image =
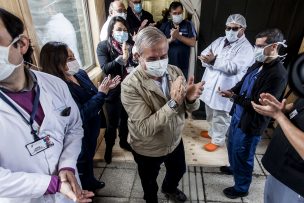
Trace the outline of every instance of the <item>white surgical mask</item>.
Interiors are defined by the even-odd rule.
[[[68,71],[66,72],[70,75],[74,75],[79,71],[80,67],[80,66],[77,60],[74,60],[70,62],[67,62]]]
[[[23,60],[20,64],[16,65],[9,62],[9,52],[10,48],[14,43],[20,39],[20,36],[19,36],[13,40],[8,47],[0,46],[0,81],[2,81],[6,79],[12,74],[14,70],[23,64]]]
[[[262,48],[261,47],[257,47],[255,46],[254,52],[255,60],[259,62],[263,62],[268,58],[275,58],[280,57],[284,58],[287,54],[283,55],[277,55],[279,54],[272,56],[268,56],[264,54],[264,49],[272,45],[273,44],[270,44]],[[285,44],[285,40],[282,42],[278,42],[274,44],[279,44],[283,45],[286,49],[287,45]]]
[[[162,77],[166,71],[167,70],[168,62],[168,58],[164,59],[150,62],[145,62],[146,66],[146,70],[145,70],[148,75],[156,77]]]
[[[125,21],[127,17],[127,14],[123,12],[119,13],[118,13],[114,16],[119,16],[123,18]]]
[[[114,39],[120,43],[126,42],[128,39],[128,32],[122,31],[114,31],[113,34]]]
[[[238,35],[238,31],[235,31],[231,30],[229,31],[225,31],[226,36],[227,40],[231,43],[234,42],[239,39],[237,35]]]
[[[264,54],[264,48],[256,47],[255,46],[254,52],[255,60],[259,62],[264,62],[266,60],[266,56]]]
[[[181,14],[177,15],[172,15],[172,20],[174,24],[180,24],[181,23],[183,19],[183,15]]]

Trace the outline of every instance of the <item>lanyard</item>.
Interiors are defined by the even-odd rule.
[[[39,104],[40,90],[38,83],[36,86],[36,94],[34,100],[33,107],[32,111],[30,115],[30,120],[26,119],[23,115],[17,108],[10,100],[6,98],[2,92],[0,92],[0,98],[16,111],[23,119],[26,124],[28,124],[31,128],[31,133],[33,136],[35,141],[39,140],[40,139],[37,134],[37,130],[34,130],[33,126],[34,120],[35,119]]]

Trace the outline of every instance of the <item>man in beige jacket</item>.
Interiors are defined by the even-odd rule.
[[[203,89],[203,82],[193,84],[193,77],[190,78],[188,84],[179,68],[168,64],[168,43],[164,33],[153,27],[148,27],[140,31],[135,42],[139,56],[139,66],[126,77],[122,84],[121,100],[128,114],[129,142],[133,150],[133,155],[138,167],[139,174],[144,192],[144,198],[147,203],[157,203],[157,196],[158,186],[156,180],[162,163],[165,163],[166,169],[166,174],[162,186],[162,192],[178,201],[184,202],[187,198],[184,193],[177,188],[179,182],[185,172],[186,168],[184,150],[181,134],[184,126],[185,116],[185,111],[192,111],[199,108],[199,98]]]

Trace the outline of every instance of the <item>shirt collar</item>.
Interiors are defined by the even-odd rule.
[[[37,79],[34,73],[28,68],[24,67],[25,76],[27,81],[27,86],[25,87],[21,90],[18,92],[23,92],[30,91],[35,87],[37,83]],[[4,88],[5,87],[0,87],[1,90],[5,92],[10,92],[10,91]]]

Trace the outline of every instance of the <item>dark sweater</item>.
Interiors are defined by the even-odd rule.
[[[287,84],[287,72],[283,65],[278,58],[269,63],[263,63],[258,62],[254,64],[250,67],[245,75],[240,82],[238,82],[231,90],[236,94],[233,96],[234,104],[231,110],[230,114],[233,115],[236,106],[235,104],[241,105],[244,109],[240,120],[239,127],[242,131],[248,135],[261,135],[267,127],[271,118],[263,116],[254,111],[251,102],[259,103],[260,93],[269,93],[273,95],[279,100],[282,96]],[[248,74],[257,69],[264,65],[256,80],[249,97],[246,97],[246,93],[242,95],[239,95],[242,86],[245,79]]]
[[[85,136],[93,136],[95,137],[99,135],[100,128],[104,121],[102,107],[104,103],[106,96],[104,93],[98,91],[94,85],[89,78],[87,74],[84,70],[80,70],[79,72],[74,75],[78,82],[79,82],[80,86],[72,82],[67,82],[68,86],[73,98],[78,106],[83,123],[84,132]]]
[[[131,35],[133,35],[135,31],[137,34],[139,27],[140,27],[142,22],[146,19],[148,20],[147,26],[148,25],[151,23],[154,23],[153,16],[148,12],[144,10],[142,10],[140,21],[135,15],[130,7],[128,7],[127,10],[127,21]]]
[[[278,126],[273,133],[273,137],[269,145],[265,154],[262,159],[262,162],[266,170],[273,176],[281,182],[297,193],[304,197],[304,161],[287,139],[284,134],[280,126]],[[304,131],[304,98],[297,100],[294,105],[294,109],[297,109],[298,114],[291,119],[290,119],[293,124],[302,131]]]

